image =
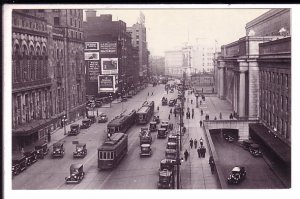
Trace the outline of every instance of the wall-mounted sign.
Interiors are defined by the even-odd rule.
[[[100,45],[100,54],[117,54],[117,42],[101,42]]]
[[[117,89],[116,84],[116,80],[115,75],[99,75],[98,78],[98,91],[99,93],[104,92],[115,92]]]
[[[85,60],[99,60],[99,52],[86,52],[84,53],[85,57]]]
[[[98,79],[98,75],[102,74],[101,73],[99,61],[88,61],[88,77],[90,81],[97,81]]]
[[[86,51],[93,50],[99,50],[99,42],[85,42],[85,49]]]
[[[101,58],[101,70],[102,74],[118,74],[118,58]]]

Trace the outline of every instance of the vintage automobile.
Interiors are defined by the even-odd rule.
[[[95,107],[99,108],[100,107],[102,106],[102,100],[100,99],[95,99]]]
[[[225,140],[229,143],[231,143],[235,141],[234,137],[230,136],[232,135],[224,134],[223,136]]]
[[[159,172],[165,169],[172,171],[175,171],[176,160],[170,159],[163,159],[162,161],[161,159],[160,165]]]
[[[172,129],[173,131],[173,124],[168,122],[169,121],[163,121],[161,124],[161,128],[165,128],[168,134]]]
[[[176,160],[177,156],[177,151],[174,149],[166,149],[165,154],[165,158],[168,159]]]
[[[36,161],[37,163],[37,152],[34,150],[28,150],[30,151],[25,151],[23,155],[25,156],[26,160],[26,165],[29,166],[35,163]]]
[[[175,184],[174,173],[175,172],[165,169],[159,172],[159,180],[157,184],[157,187],[160,189],[173,189]]]
[[[82,129],[86,129],[90,127],[91,126],[91,122],[90,119],[83,119],[82,121],[82,125],[79,127]]]
[[[126,96],[122,96],[121,98],[121,102],[126,102],[127,101],[127,97]]]
[[[246,172],[245,167],[239,166],[237,166],[233,168],[228,178],[227,179],[228,184],[237,184],[239,183],[246,178]]]
[[[70,131],[68,131],[68,136],[74,135],[78,135],[80,132],[80,125],[78,124],[71,124],[70,127]]]
[[[168,99],[165,97],[163,97],[162,100],[162,104],[163,106],[168,105]]]
[[[63,157],[64,155],[64,146],[63,142],[58,142],[53,144],[52,158],[59,157]]]
[[[172,142],[168,142],[167,145],[167,147],[165,148],[170,149],[175,149],[176,151],[177,147],[177,143]]]
[[[158,131],[157,138],[166,138],[167,136],[167,132],[166,128],[159,128]]]
[[[13,175],[17,175],[23,171],[26,170],[27,167],[26,162],[26,158],[25,156],[21,154],[16,154],[18,155],[13,155],[12,158],[12,173]]]
[[[249,152],[255,157],[261,157],[262,155],[262,153],[258,144],[254,144],[254,143],[250,145],[249,148]]]
[[[157,123],[153,121],[151,123],[150,121],[150,125],[149,128],[150,132],[154,132],[157,131]]]
[[[151,145],[149,144],[141,144],[140,148],[141,147],[140,157],[141,156],[151,156],[152,154]]]
[[[46,142],[37,142],[39,143],[35,144],[35,149],[37,153],[37,158],[44,159],[44,157],[48,154],[49,150],[48,145]]]
[[[87,154],[86,144],[84,143],[78,143],[77,145],[76,143],[76,148],[74,153],[73,151],[73,158],[84,158]]]
[[[106,114],[103,113],[99,116],[98,123],[104,123],[108,121],[108,118]]]
[[[151,134],[148,129],[148,128],[143,127],[142,129],[141,127],[141,131],[139,136],[140,138],[140,145],[145,144],[151,144],[152,142],[152,138]]]
[[[168,105],[171,107],[175,106],[176,102],[176,100],[174,99],[170,99]]]
[[[173,135],[169,135],[168,138],[168,142],[177,143],[177,135],[171,134]]]
[[[89,119],[91,124],[95,123],[96,121],[96,116],[94,115],[89,115],[88,114],[87,119]]]
[[[160,123],[160,119],[159,116],[153,116],[153,120],[151,120],[157,123],[155,124],[159,124]]]
[[[250,145],[253,144],[253,141],[251,140],[246,139],[248,140],[243,140],[242,145],[242,146],[245,150],[249,150]]]
[[[70,167],[70,176],[69,176],[65,178],[65,182],[68,184],[80,183],[84,177],[85,174],[83,170],[83,164],[72,164]]]

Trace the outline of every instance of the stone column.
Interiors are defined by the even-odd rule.
[[[259,69],[257,61],[254,59],[248,61],[249,65],[249,117],[254,119],[258,119],[259,115],[259,74]]]
[[[245,74],[248,69],[248,62],[244,61],[246,60],[239,61],[238,59],[239,65],[239,90],[238,94],[239,98],[238,103],[238,115],[241,119],[242,118],[246,117],[246,83],[246,79]]]
[[[219,98],[221,99],[225,99],[224,92],[225,94],[224,89],[224,71],[225,63],[224,61],[220,61],[218,68],[219,70],[218,69],[219,73],[219,85],[218,83],[219,87],[218,90],[219,94]]]

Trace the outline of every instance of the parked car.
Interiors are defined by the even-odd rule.
[[[251,140],[243,140],[242,145],[242,146],[244,149],[249,151],[249,148],[252,143],[253,145],[253,141]]]
[[[255,157],[261,157],[262,155],[262,153],[258,144],[251,144],[249,147],[249,151],[251,154],[252,155]]]
[[[77,144],[76,145],[75,152],[73,152],[73,158],[84,158],[87,154],[86,144],[84,143],[79,143]]]
[[[31,151],[26,151],[25,150],[24,155],[26,159],[26,165],[29,166],[35,163],[36,161],[37,163],[37,152],[34,150],[29,150]]]
[[[170,159],[163,159],[162,161],[161,159],[160,165],[159,172],[165,169],[172,171],[175,171],[176,160]]]
[[[159,116],[153,116],[153,121],[157,122],[155,123],[158,124],[160,123],[160,119]]]
[[[167,136],[167,132],[166,128],[159,128],[158,131],[157,138],[166,138]]]
[[[163,97],[162,100],[162,106],[168,105],[168,99],[165,97]]]
[[[168,142],[177,143],[177,135],[172,134],[174,135],[169,135],[168,138]]]
[[[68,136],[74,135],[78,135],[80,132],[80,125],[78,124],[71,124],[70,127],[70,131],[68,131]]]
[[[53,144],[52,158],[59,157],[61,157],[61,159],[64,155],[65,150],[64,152],[64,146],[63,142],[57,142]]]
[[[99,116],[98,123],[106,123],[108,120],[108,118],[106,114],[103,113]]]
[[[140,148],[141,147],[140,157],[141,156],[151,156],[152,154],[151,145],[149,144],[141,144]]]
[[[175,184],[174,172],[172,171],[166,170],[168,169],[165,169],[159,172],[159,180],[157,184],[158,189],[173,189]]]
[[[65,182],[68,184],[76,183],[80,183],[84,177],[85,174],[83,170],[83,164],[72,164],[70,167],[70,174],[69,176],[65,178]]]
[[[173,149],[166,149],[165,154],[165,158],[167,159],[176,160],[177,156],[177,150]]]
[[[37,153],[37,158],[44,159],[44,157],[48,154],[49,150],[48,145],[46,142],[39,142],[35,144],[35,149]]]
[[[96,116],[94,115],[89,115],[88,114],[87,119],[89,119],[91,124],[95,123],[96,121]]]
[[[21,154],[16,154],[18,155],[13,155],[12,158],[12,175],[17,175],[23,171],[26,170],[27,167],[26,162],[26,158],[25,156]]]
[[[245,167],[239,166],[237,166],[233,168],[227,180],[228,184],[237,184],[239,183],[246,178],[246,172]]]
[[[175,106],[176,102],[176,100],[174,99],[170,99],[168,105],[171,107]]]
[[[90,127],[91,126],[91,122],[90,119],[83,119],[82,121],[82,125],[79,127],[82,129],[86,129]]]

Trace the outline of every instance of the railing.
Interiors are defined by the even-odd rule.
[[[268,55],[272,54],[287,53],[291,53],[291,37],[286,37],[288,38],[280,39],[276,40],[260,44],[259,47],[259,51],[260,55]]]
[[[42,79],[33,81],[23,82],[13,83],[12,88],[15,89],[25,88],[30,87],[42,85],[51,84],[51,79],[49,78],[45,79]]]

